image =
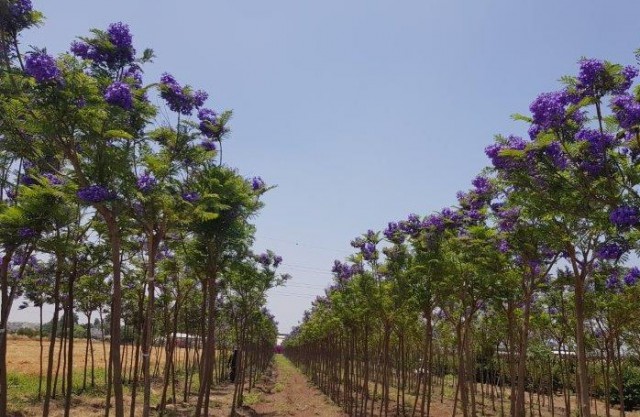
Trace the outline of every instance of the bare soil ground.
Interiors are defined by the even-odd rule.
[[[325,395],[309,383],[306,377],[295,368],[292,363],[281,355],[276,355],[274,372],[270,378],[263,379],[263,383],[259,388],[263,393],[259,402],[240,411],[240,415],[260,417],[291,416],[296,417],[346,417],[347,415]]]

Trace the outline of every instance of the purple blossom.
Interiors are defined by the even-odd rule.
[[[202,133],[206,136],[210,138],[215,136],[215,131],[213,128],[217,121],[217,115],[214,110],[205,108],[201,108],[198,112],[198,117],[200,121],[199,127]]]
[[[358,264],[354,264],[350,266],[335,259],[332,271],[340,281],[345,281],[351,278],[356,274],[362,272],[362,267]]]
[[[32,2],[29,0],[15,0],[9,4],[9,16],[7,16],[7,20],[3,19],[1,27],[14,30],[19,30],[27,27],[31,21],[31,13],[33,10]]]
[[[389,222],[387,228],[383,232],[384,236],[390,241],[397,244],[401,244],[405,240],[405,236],[403,234],[399,224],[396,222]]]
[[[283,258],[280,256],[275,256],[274,258],[273,265],[276,269],[283,261]]]
[[[364,259],[368,261],[376,260],[378,256],[378,255],[375,244],[371,242],[367,242],[361,249],[361,253],[362,253]]]
[[[137,65],[132,65],[123,73],[123,77],[131,80],[133,85],[137,88],[141,88],[143,83],[142,76],[141,68]]]
[[[40,234],[33,229],[28,227],[21,227],[18,231],[18,237],[22,239],[31,239],[36,237]]]
[[[634,79],[638,76],[639,72],[638,68],[631,66],[626,66],[622,69],[621,73],[623,80],[619,86],[615,90],[616,93],[621,94],[625,93],[630,87]]]
[[[625,253],[626,249],[620,245],[616,243],[607,243],[609,244],[604,244],[600,246],[597,252],[597,256],[601,259],[612,260],[617,260]]]
[[[561,170],[566,169],[567,165],[567,159],[560,143],[556,141],[554,141],[544,149],[544,153],[550,158],[556,168],[561,169]]]
[[[200,145],[205,151],[214,151],[217,149],[216,144],[214,141],[210,140],[205,140],[201,142]]]
[[[161,76],[160,85],[161,97],[164,99],[171,110],[184,115],[191,115],[194,108],[198,108],[202,106],[207,97],[206,93],[199,90],[194,93],[187,87],[183,88],[170,73],[165,73]]]
[[[492,190],[492,186],[490,180],[487,178],[483,176],[478,176],[472,181],[472,185],[476,188],[474,190],[476,193],[481,195],[490,194]]]
[[[77,196],[82,200],[87,203],[94,203],[94,204],[116,199],[116,193],[111,191],[107,188],[103,186],[99,185],[92,185],[81,189],[77,192]]]
[[[501,232],[508,232],[513,231],[519,219],[520,215],[520,207],[510,207],[512,208],[502,209],[496,213],[498,217],[498,226]]]
[[[104,98],[106,102],[112,105],[120,107],[127,110],[132,108],[133,104],[133,98],[130,86],[123,82],[117,81],[108,86],[104,94]]]
[[[485,148],[485,154],[491,159],[493,166],[497,169],[517,169],[522,165],[512,157],[501,155],[502,151],[509,150],[524,150],[527,144],[524,139],[517,136],[509,136],[504,144],[494,144]]]
[[[465,211],[465,216],[473,222],[480,222],[486,219],[485,218],[485,217],[480,210],[472,209],[470,210]]]
[[[616,208],[610,214],[610,221],[616,226],[621,229],[626,229],[632,226],[637,225],[640,219],[640,212],[637,207],[623,205]]]
[[[632,267],[624,277],[624,281],[627,286],[632,286],[636,285],[636,284],[640,278],[640,269],[637,267]]]
[[[270,266],[271,262],[270,256],[268,254],[264,253],[258,256],[257,259],[258,262],[265,267],[266,267]]]
[[[582,59],[579,63],[580,67],[577,79],[577,88],[586,96],[592,96],[594,97],[603,94],[602,88],[606,71],[604,62],[596,59]]]
[[[266,185],[264,181],[263,181],[261,177],[253,177],[252,180],[252,189],[255,191],[259,191],[264,189]]]
[[[47,180],[50,185],[61,185],[64,183],[63,182],[60,178],[55,175],[51,173],[45,173],[41,175]]]
[[[617,275],[616,276],[615,274],[608,277],[605,282],[605,286],[607,290],[615,290],[619,289],[620,285],[620,281]]]
[[[443,208],[440,214],[445,223],[453,226],[457,226],[461,222],[463,218],[461,213],[459,211],[451,209],[452,208],[446,207],[448,208]]]
[[[53,82],[59,80],[61,76],[61,73],[57,66],[53,57],[43,52],[34,52],[27,55],[25,62],[25,72],[34,78],[37,82],[41,84]]]
[[[507,241],[505,240],[501,240],[498,242],[498,246],[497,248],[499,252],[503,253],[507,253],[509,250],[509,245]]]
[[[73,54],[83,59],[93,60],[95,64],[100,65],[104,64],[113,69],[120,68],[133,62],[135,58],[135,50],[132,45],[132,36],[130,32],[129,26],[120,22],[109,24],[106,32],[110,46],[106,46],[101,43],[76,41],[72,42],[70,49]]]
[[[424,229],[436,231],[441,232],[445,229],[445,222],[442,216],[435,214],[427,216],[421,224],[421,227]]]
[[[195,191],[190,191],[182,194],[182,199],[190,203],[194,203],[200,200],[201,197],[199,193]]]
[[[11,14],[14,19],[19,19],[32,12],[33,8],[31,0],[15,0],[10,4],[9,9]]]
[[[362,249],[366,243],[366,241],[360,237],[358,237],[353,240],[350,243],[352,247],[358,249]]]
[[[25,175],[22,176],[20,182],[25,185],[28,186],[35,185],[37,182],[33,176],[25,174]]]
[[[412,213],[408,215],[407,220],[399,222],[399,227],[401,231],[415,238],[419,233],[422,227],[420,217],[416,214]]]
[[[196,90],[193,94],[193,99],[194,105],[197,109],[203,106],[205,101],[208,99],[208,95],[209,94],[204,91],[200,90]]]
[[[155,177],[151,174],[146,172],[137,179],[137,186],[140,191],[144,193],[148,193],[157,185],[157,181]]]
[[[109,25],[107,31],[110,41],[116,48],[121,49],[130,49],[132,46],[132,37],[129,26],[121,22],[117,22]]]
[[[628,94],[623,94],[616,96],[611,100],[611,104],[618,122],[622,128],[627,129],[640,124],[640,104],[634,98],[634,97]]]
[[[557,92],[542,93],[534,100],[530,106],[530,111],[532,112],[533,124],[539,126],[541,130],[556,129],[561,128],[565,121],[565,108],[569,101],[566,92],[562,91],[555,91]]]
[[[549,308],[548,306],[548,313],[551,315],[556,315],[560,312],[559,311],[557,307],[550,306]]]
[[[586,142],[589,144],[589,150],[594,154],[598,155],[598,156],[603,154],[615,144],[615,139],[613,135],[606,133],[602,134],[600,131],[591,129],[582,129],[577,132],[575,136],[576,140]]]

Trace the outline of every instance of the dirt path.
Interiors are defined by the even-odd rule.
[[[308,417],[316,416],[325,417],[347,417],[345,413],[327,397],[309,383],[306,377],[295,368],[292,363],[281,355],[275,355],[276,375],[273,388],[263,395],[260,402],[252,406],[255,412],[254,416],[269,417],[281,416]]]

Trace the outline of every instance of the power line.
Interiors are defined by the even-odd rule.
[[[345,250],[341,250],[333,248],[329,248],[303,243],[297,241],[293,241],[285,239],[269,237],[263,237],[262,238],[267,240],[278,241],[290,244],[296,246],[309,248],[332,252],[334,252],[351,255],[351,252]]]

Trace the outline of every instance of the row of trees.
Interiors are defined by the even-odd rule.
[[[0,201],[0,417],[8,416],[7,325],[14,301],[23,295],[25,302],[40,308],[46,304],[54,305],[48,352],[40,377],[43,416],[48,415],[60,373],[67,417],[74,393],[73,354],[75,335],[73,316],[78,312],[87,317],[87,355],[93,351],[90,336],[92,318],[107,319],[110,342],[106,364],[106,416],[113,406],[116,417],[125,417],[125,387],[129,386],[132,415],[150,415],[153,374],[158,374],[158,354],[153,365],[153,342],[160,335],[165,347],[162,393],[158,411],[163,412],[169,386],[176,401],[176,374],[182,378],[184,399],[188,401],[193,388],[197,393],[195,416],[209,415],[209,394],[214,383],[226,376],[226,355],[236,347],[239,373],[234,404],[241,404],[245,380],[253,381],[271,356],[277,333],[275,320],[264,307],[266,290],[288,279],[275,271],[283,259],[270,252],[259,255],[250,252],[255,229],[250,222],[262,206],[260,196],[269,189],[259,176],[249,180],[222,163],[222,146],[231,114],[206,107],[207,93],[181,84],[166,72],[157,83],[144,84],[143,68],[154,59],[151,49],[137,54],[128,25],[117,23],[72,42],[70,52],[54,57],[44,49],[20,50],[20,32],[39,24],[43,16],[33,8],[30,0],[0,1]],[[176,333],[189,333],[195,340],[177,362]],[[132,345],[122,347],[123,329],[128,330]],[[161,107],[171,111],[163,120],[157,118]],[[160,97],[155,102],[148,96],[157,91]]]
[[[577,76],[563,78],[563,89],[539,95],[530,106],[531,116],[515,115],[530,126],[529,138],[500,136],[485,150],[493,165],[473,180],[473,189],[457,194],[457,205],[423,217],[412,214],[406,220],[390,223],[382,233],[371,231],[351,242],[357,252],[344,263],[337,260],[334,266],[335,282],[315,304],[286,342],[285,352],[352,415],[428,415],[434,396],[442,401],[448,389],[454,400],[454,415],[459,412],[465,417],[498,410],[513,417],[542,414],[545,407],[554,415],[559,404],[567,417],[575,412],[582,417],[593,415],[596,397],[604,399],[606,416],[610,417],[612,401],[617,403],[621,417],[634,401],[630,393],[639,388],[631,375],[637,375],[640,343],[640,270],[628,261],[639,248],[640,206],[640,89],[630,90],[639,69],[594,59],[581,59]]]

